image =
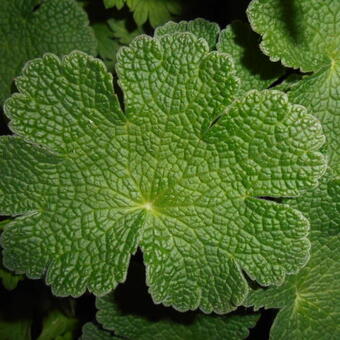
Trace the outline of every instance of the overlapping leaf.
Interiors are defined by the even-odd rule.
[[[339,254],[340,244],[340,178],[332,178],[329,174],[318,188],[305,193],[303,197],[291,201],[291,206],[299,209],[311,220],[311,237],[312,245],[311,258],[307,265],[297,275],[289,276],[284,284],[277,288],[269,288],[265,290],[257,290],[251,293],[247,300],[247,305],[254,305],[256,309],[263,306],[267,308],[281,308],[271,330],[271,339],[337,339],[340,335],[340,306],[338,302],[340,298],[340,258]]]
[[[207,42],[189,33],[179,33],[154,39],[143,36],[119,53],[117,69],[125,100],[125,114],[122,113],[112,87],[112,80],[102,63],[81,53],[74,53],[61,60],[51,54],[31,62],[16,83],[21,94],[14,95],[6,104],[5,111],[11,120],[11,128],[18,136],[1,138],[1,175],[0,182],[2,214],[23,214],[8,225],[2,236],[5,266],[34,278],[40,277],[46,273],[46,281],[57,295],[80,295],[87,289],[102,296],[125,279],[130,256],[138,246],[142,249],[147,270],[147,284],[155,302],[173,306],[179,310],[200,308],[207,312],[225,313],[243,302],[249,288],[242,270],[262,285],[281,284],[286,274],[297,272],[309,257],[308,222],[299,212],[289,207],[258,198],[264,196],[296,196],[303,189],[315,186],[325,167],[324,159],[317,151],[324,140],[320,124],[301,107],[289,104],[286,95],[276,91],[252,92],[232,104],[238,92],[238,83],[230,56],[209,50]],[[212,122],[227,111],[213,127]]]
[[[80,50],[91,54],[95,54],[96,48],[96,41],[92,30],[88,25],[88,21],[86,13],[82,10],[76,2],[72,0],[47,0],[42,2],[41,0],[1,0],[0,5],[0,57],[1,61],[0,66],[0,105],[9,96],[12,83],[15,77],[17,76],[25,62],[36,57],[42,56],[46,52],[51,52],[61,56],[69,53],[74,50]]]
[[[340,122],[339,118],[340,100],[340,2],[332,0],[297,0],[293,1],[269,0],[254,0],[248,9],[248,16],[254,30],[264,36],[261,45],[264,52],[274,61],[280,60],[286,66],[297,68],[304,72],[314,72],[310,76],[305,78],[293,88],[289,95],[290,99],[294,102],[305,106],[312,113],[321,120],[327,140],[325,152],[328,156],[331,165],[339,163],[340,159],[340,153],[337,141],[340,135]]]
[[[206,315],[202,313],[196,313],[190,316],[190,320],[183,322],[169,318],[165,318],[158,320],[151,320],[145,317],[122,311],[116,301],[112,293],[102,298],[98,299],[96,305],[99,310],[97,314],[97,319],[104,329],[112,330],[117,335],[127,339],[144,340],[155,340],[159,339],[170,340],[183,340],[188,339],[207,340],[205,339],[214,340],[224,339],[233,340],[238,340],[245,339],[249,332],[249,328],[254,327],[259,317],[259,314],[245,315],[230,315],[226,316]]]

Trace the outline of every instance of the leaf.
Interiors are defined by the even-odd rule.
[[[261,90],[267,88],[284,73],[284,69],[277,63],[272,63],[260,50],[258,46],[259,38],[254,32],[252,32],[249,25],[236,20],[230,24],[221,32],[218,43],[217,48],[218,51],[231,55],[235,61],[235,67],[237,74],[241,81],[242,87],[241,85],[239,96],[250,90],[255,89]]]
[[[170,20],[172,15],[180,14],[181,10],[181,6],[180,1],[176,0],[125,0],[129,8],[133,13],[134,19],[138,26],[143,25],[148,19],[152,27],[155,27],[166,22]]]
[[[219,26],[215,23],[199,18],[194,20],[188,21],[183,21],[176,23],[172,21],[168,22],[164,25],[156,28],[155,31],[155,37],[160,37],[166,34],[173,34],[183,32],[189,32],[193,34],[198,38],[202,38],[206,40],[208,44],[210,49],[215,49],[218,36],[220,32]]]
[[[110,8],[115,7],[119,10],[122,9],[125,3],[125,0],[103,0],[104,2],[105,9],[106,8]]]
[[[339,53],[340,39],[340,2],[332,0],[297,0],[293,1],[267,0],[253,0],[248,9],[248,16],[254,30],[264,37],[260,47],[274,61],[280,60],[286,66],[297,68],[304,72],[314,72],[310,76],[305,78],[293,88],[289,95],[291,102],[303,105],[322,122],[327,141],[325,152],[328,156],[331,167],[340,161],[340,149],[338,145],[338,138],[340,134],[340,123],[338,114],[340,106],[340,68],[339,63],[340,57]]]
[[[230,57],[217,52],[210,52],[206,42],[189,33],[180,33],[153,39],[145,36],[135,39],[129,47],[121,49],[118,55],[117,72],[125,100],[125,115],[121,111],[112,87],[112,78],[100,61],[78,52],[73,53],[61,60],[50,54],[27,65],[17,83],[20,92],[6,102],[5,112],[11,120],[10,127],[17,137],[2,137],[0,145],[2,175],[0,181],[2,214],[22,214],[8,225],[2,235],[5,266],[19,273],[25,272],[29,277],[38,278],[47,273],[46,280],[56,295],[80,296],[87,289],[97,295],[104,295],[125,279],[130,257],[139,246],[144,254],[149,290],[155,302],[173,306],[180,311],[199,308],[206,312],[226,313],[242,303],[249,288],[242,271],[263,285],[282,284],[286,273],[295,273],[307,262],[309,251],[308,222],[299,212],[287,206],[258,198],[264,196],[296,196],[302,190],[316,185],[325,168],[323,156],[317,150],[324,141],[320,124],[301,107],[289,104],[285,94],[275,91],[251,92],[233,104],[238,84]],[[227,110],[227,114],[211,127],[212,122]]]
[[[60,311],[56,309],[57,310],[51,310],[45,319],[43,320],[42,331],[37,339],[38,340],[51,340],[58,339],[56,340],[67,339],[73,339],[72,334],[78,324],[78,320],[74,318],[67,316]]]
[[[154,340],[159,339],[170,340],[193,339],[202,340],[209,339],[213,340],[222,339],[234,340],[245,339],[248,335],[249,331],[248,329],[254,327],[259,317],[259,314],[245,315],[229,315],[225,316],[209,315],[205,315],[202,313],[195,313],[190,319],[190,321],[184,323],[174,319],[166,318],[156,321],[151,320],[145,317],[133,314],[127,314],[121,311],[112,293],[102,298],[97,299],[96,305],[99,310],[97,314],[97,320],[104,328],[115,332],[116,335],[129,339],[142,340]]]
[[[98,44],[98,55],[104,62],[108,70],[113,70],[115,62],[117,50],[121,47],[118,41],[114,39],[113,33],[109,26],[108,26],[106,22],[102,23],[97,23],[91,26],[95,33]]]
[[[219,52],[226,53],[232,56],[237,74],[241,81],[239,89],[239,97],[250,90],[255,89],[261,90],[267,88],[283,74],[283,68],[276,63],[271,63],[266,56],[262,54],[257,45],[258,36],[251,31],[249,26],[238,21],[234,22],[221,32],[217,24],[200,18],[190,21],[182,21],[179,23],[169,22],[162,26],[158,27],[155,31],[155,36],[158,37],[168,34],[174,34],[180,32],[189,32],[195,35],[196,37],[206,39],[211,50],[216,50],[216,41],[218,38],[217,49]]]
[[[99,329],[95,324],[91,323],[87,323],[83,326],[82,331],[82,335],[80,339],[83,340],[108,340],[121,339],[112,335],[108,332],[104,330]]]
[[[290,205],[301,210],[311,221],[311,235],[312,247],[311,258],[307,265],[296,275],[288,276],[286,281],[281,287],[255,290],[248,296],[246,305],[254,305],[256,309],[263,306],[267,308],[281,308],[271,329],[271,339],[298,339],[307,338],[312,340],[321,339],[337,339],[340,335],[339,319],[340,315],[340,307],[338,302],[340,298],[340,289],[339,285],[340,275],[340,258],[339,254],[340,240],[340,179],[327,176],[323,180],[320,186],[316,189],[308,191],[303,197],[291,201]]]
[[[0,338],[3,340],[31,340],[31,320],[27,320],[23,319],[24,320],[17,320],[13,321],[7,320],[0,320]]]
[[[1,61],[0,66],[0,104],[10,95],[11,84],[20,71],[25,62],[36,57],[42,56],[46,52],[51,52],[60,55],[65,55],[76,49],[95,55],[96,47],[96,41],[92,30],[88,25],[88,21],[86,13],[80,7],[75,0],[47,0],[43,2],[35,0],[2,0],[0,3],[0,57]],[[35,10],[36,6],[40,6]]]
[[[113,72],[116,61],[116,55],[120,47],[128,44],[138,35],[143,33],[142,28],[138,27],[132,30],[128,30],[126,20],[109,19],[107,22],[97,23],[92,26],[94,30],[98,43],[98,54],[104,62],[108,69]]]
[[[3,287],[8,290],[12,290],[16,288],[19,282],[20,281],[24,279],[25,278],[21,275],[16,275],[4,268],[2,264],[2,257],[0,253],[0,277]],[[0,231],[2,231],[4,227],[9,221],[10,220],[2,220],[4,221],[0,221]]]

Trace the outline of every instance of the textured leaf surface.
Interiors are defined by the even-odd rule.
[[[216,49],[216,42],[218,38],[217,49],[219,52],[226,53],[233,57],[236,74],[240,81],[239,91],[238,95],[240,96],[252,89],[262,90],[267,88],[283,74],[283,68],[277,63],[272,63],[260,50],[258,46],[259,38],[255,33],[251,31],[250,26],[238,21],[234,22],[221,32],[218,25],[202,19],[197,19],[190,21],[182,21],[178,23],[171,22],[159,27],[155,31],[155,36],[159,37],[166,34],[174,34],[180,32],[189,32],[195,35],[196,37],[206,39],[211,50]]]
[[[263,285],[280,284],[287,273],[297,272],[308,258],[309,242],[307,238],[308,222],[299,212],[287,206],[260,199],[259,196],[296,196],[302,189],[315,186],[325,167],[324,158],[317,151],[324,139],[320,124],[300,106],[291,105],[284,94],[276,91],[251,92],[231,105],[237,91],[237,81],[231,60],[227,55],[209,51],[206,41],[187,32],[153,39],[143,36],[119,53],[117,67],[120,84],[125,96],[125,116],[121,111],[112,87],[112,79],[101,62],[79,53],[73,53],[61,61],[51,54],[31,62],[17,82],[20,92],[7,101],[4,112],[11,118],[10,128],[20,137],[3,137],[0,144],[1,163],[0,194],[2,214],[24,214],[8,225],[2,236],[5,264],[9,268],[35,278],[40,277],[47,271],[46,281],[57,295],[80,295],[87,289],[98,295],[105,294],[125,279],[130,256],[140,245],[147,269],[147,284],[155,302],[173,306],[179,310],[200,308],[205,311],[223,313],[233,309],[243,301],[248,289],[242,270]],[[211,123],[227,109],[228,113],[211,127]]]
[[[86,14],[74,0],[48,0],[43,2],[35,0],[1,0],[0,5],[0,57],[1,61],[0,66],[0,102],[2,105],[4,99],[9,96],[11,86],[15,76],[17,76],[25,62],[36,57],[42,56],[46,52],[52,52],[58,55],[65,55],[76,49],[95,55],[96,47],[96,41],[92,30],[88,25],[88,20]],[[41,5],[38,9],[34,10],[35,5]]]
[[[150,320],[144,317],[133,314],[127,314],[121,311],[112,293],[102,298],[98,299],[96,305],[99,310],[97,314],[97,320],[106,329],[114,331],[116,335],[129,339],[142,340],[155,340],[159,339],[170,340],[183,340],[187,339],[208,340],[217,340],[221,339],[236,340],[245,339],[249,333],[248,329],[254,327],[258,319],[259,315],[230,315],[226,316],[206,315],[202,313],[195,313],[194,317],[187,323],[182,323],[178,321],[170,319],[163,319],[156,321]]]
[[[173,34],[183,32],[189,32],[193,34],[198,38],[202,38],[206,40],[208,44],[210,49],[215,49],[218,36],[220,32],[220,27],[216,24],[200,18],[190,21],[183,21],[176,23],[171,21],[162,26],[156,28],[155,33],[155,37],[159,37],[168,34]]]
[[[87,323],[83,326],[82,331],[82,335],[80,339],[83,340],[108,340],[121,339],[112,335],[108,332],[99,328],[95,324],[91,323]]]
[[[340,107],[340,15],[340,1],[328,0],[321,1],[315,0],[299,0],[291,1],[269,0],[254,0],[248,9],[248,16],[254,30],[264,36],[261,45],[264,52],[270,56],[273,61],[281,60],[284,65],[300,69],[305,72],[310,71],[314,73],[309,77],[305,77],[290,93],[290,98],[293,102],[303,105],[313,114],[321,120],[327,140],[325,152],[328,156],[331,165],[335,164],[340,162],[340,149],[338,145],[338,139],[340,135],[340,121],[339,117]]]
[[[289,276],[284,284],[277,288],[269,288],[265,290],[257,290],[251,293],[247,300],[247,305],[253,305],[257,308],[264,306],[268,308],[281,308],[271,329],[271,339],[338,339],[340,335],[340,307],[339,303],[340,299],[340,258],[339,254],[340,242],[340,179],[328,177],[324,179],[318,188],[308,192],[302,197],[290,201],[292,206],[301,210],[311,220],[311,235],[312,247],[311,258],[307,265],[297,275]]]
[[[235,67],[237,74],[241,81],[241,85],[239,95],[253,89],[263,90],[267,88],[284,73],[284,68],[277,63],[271,62],[268,57],[263,54],[258,45],[259,43],[260,37],[252,31],[249,25],[239,21],[235,21],[222,31],[219,37],[217,48],[218,51],[230,54],[233,58],[235,62]]]

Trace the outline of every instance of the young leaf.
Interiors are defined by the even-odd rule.
[[[284,65],[299,69],[304,72],[314,72],[311,76],[305,78],[293,88],[289,96],[294,103],[304,105],[313,114],[321,120],[327,140],[325,150],[332,165],[340,162],[340,148],[336,147],[340,131],[339,111],[340,107],[340,57],[339,53],[340,39],[340,1],[328,0],[321,1],[317,0],[298,0],[292,1],[270,0],[253,0],[248,9],[248,16],[254,30],[263,36],[263,40],[261,44],[262,50],[274,61],[280,60]]]
[[[143,24],[148,20],[149,20],[152,27],[155,27],[166,22],[171,19],[171,16],[174,15],[179,14],[181,10],[181,6],[180,1],[176,0],[125,0],[128,6],[133,13],[134,20],[139,26]]]
[[[0,57],[1,61],[0,66],[0,105],[9,96],[11,85],[16,75],[17,76],[25,62],[33,58],[41,56],[46,52],[50,52],[60,55],[65,55],[76,49],[95,55],[96,47],[96,41],[92,30],[88,25],[88,21],[86,13],[80,7],[75,0],[48,0],[44,1],[30,0],[2,0],[0,3],[0,29],[1,33],[0,38]],[[34,9],[37,6],[41,7]]]
[[[97,299],[96,305],[99,310],[97,314],[97,320],[106,329],[114,331],[116,335],[129,339],[142,340],[154,340],[158,339],[171,340],[175,340],[195,339],[199,340],[212,339],[218,339],[239,340],[244,339],[248,336],[249,328],[254,327],[259,317],[259,314],[245,315],[229,315],[225,316],[209,315],[209,316],[202,313],[196,313],[190,322],[184,323],[170,319],[163,319],[156,321],[149,320],[148,318],[133,314],[127,314],[121,311],[112,293],[102,298]]]
[[[0,197],[3,214],[24,214],[7,226],[2,235],[5,266],[35,279],[47,272],[46,280],[56,295],[80,295],[87,289],[99,296],[105,294],[125,279],[130,256],[140,246],[144,254],[149,290],[155,302],[173,306],[182,311],[199,307],[206,312],[226,313],[241,303],[249,289],[242,270],[262,285],[281,284],[286,274],[298,271],[308,259],[309,242],[307,238],[308,222],[299,212],[287,206],[258,198],[262,196],[296,196],[302,189],[315,186],[325,167],[323,156],[317,151],[324,140],[320,124],[301,107],[289,104],[285,94],[275,91],[251,92],[230,106],[237,92],[237,79],[229,56],[216,52],[210,52],[206,41],[187,32],[153,39],[145,36],[135,39],[129,47],[121,49],[118,56],[117,71],[125,99],[125,116],[121,111],[112,87],[112,79],[101,62],[77,51],[61,60],[51,54],[31,62],[16,83],[20,92],[7,101],[4,111],[11,120],[10,127],[19,137],[2,137],[0,145],[1,162]],[[228,113],[212,126],[212,122],[227,109]]]
[[[311,220],[311,237],[312,245],[311,258],[307,265],[296,275],[288,276],[284,284],[279,287],[253,291],[247,298],[247,305],[254,305],[256,309],[263,306],[267,308],[281,308],[271,329],[271,339],[298,339],[307,338],[312,340],[329,338],[336,339],[340,337],[340,306],[338,302],[340,298],[340,289],[339,285],[340,275],[340,258],[339,254],[340,242],[340,178],[324,178],[320,186],[316,189],[307,192],[300,198],[292,200],[290,205],[301,210]]]
[[[142,34],[143,32],[142,28],[138,27],[130,32],[127,28],[125,20],[121,20],[109,19],[107,22],[97,23],[92,26],[94,30],[98,43],[98,54],[103,60],[108,69],[112,71],[114,67],[116,60],[116,55],[119,48],[130,43],[136,36]]]
[[[240,95],[250,90],[255,89],[261,90],[267,88],[284,73],[284,68],[277,63],[271,62],[261,51],[258,46],[259,40],[258,35],[253,32],[248,24],[243,23],[239,21],[235,21],[229,25],[221,32],[218,43],[217,48],[218,51],[230,54],[235,61],[235,68],[238,76],[241,80]]]
[[[69,317],[57,309],[55,310],[51,310],[47,316],[43,321],[42,330],[37,340],[55,340],[53,339],[61,340],[65,340],[73,338],[72,334],[74,331],[78,323],[78,320],[72,317]]]
[[[120,10],[121,9],[122,9],[124,5],[126,0],[102,0],[104,1],[104,5],[106,8],[110,8],[115,7]]]

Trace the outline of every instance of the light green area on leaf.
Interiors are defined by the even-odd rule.
[[[82,331],[82,335],[80,339],[81,340],[108,340],[121,339],[112,335],[108,332],[104,330],[100,329],[95,324],[91,323],[87,323],[83,326]]]
[[[74,318],[67,316],[58,310],[52,310],[43,321],[42,330],[37,340],[59,340],[74,339],[72,334],[76,328],[78,324],[78,320]]]
[[[149,320],[145,317],[130,313],[130,314],[121,311],[114,298],[113,293],[101,298],[97,299],[96,305],[99,310],[97,314],[97,321],[106,329],[114,331],[116,335],[129,339],[142,340],[184,340],[188,339],[207,340],[217,340],[221,339],[236,340],[244,339],[248,336],[249,328],[254,327],[259,317],[259,314],[245,315],[230,315],[224,316],[210,315],[206,315],[202,313],[195,313],[190,321],[183,323],[169,318],[156,321]]]
[[[340,242],[340,179],[329,175],[324,177],[319,187],[304,194],[301,198],[290,200],[290,205],[302,211],[311,221],[311,233],[310,237],[312,242],[311,257],[307,265],[296,275],[288,276],[284,284],[277,288],[262,289],[254,291],[248,296],[246,305],[254,305],[256,309],[261,307],[270,308],[280,308],[271,330],[271,339],[309,339],[313,340],[328,339],[338,339],[340,335],[340,285],[340,258],[339,254]]]
[[[311,76],[305,78],[293,88],[289,96],[294,103],[303,105],[322,122],[327,141],[324,150],[328,157],[331,168],[340,161],[340,149],[339,145],[340,127],[339,111],[340,107],[340,1],[336,0],[296,0],[292,1],[270,0],[253,0],[248,9],[248,16],[254,30],[262,36],[263,40],[261,44],[262,50],[274,61],[280,60],[285,66],[299,68],[304,72],[314,72]]]
[[[0,339],[3,340],[31,340],[31,320],[16,320],[14,321],[0,319]]]
[[[20,72],[25,62],[36,57],[42,56],[45,52],[51,52],[60,55],[65,55],[76,49],[95,55],[96,47],[96,41],[92,30],[88,25],[88,21],[86,13],[80,7],[75,0],[48,0],[44,1],[30,0],[1,0],[0,6],[0,105],[10,95],[11,87],[14,79]],[[36,5],[41,5],[38,9],[33,10]]]
[[[87,289],[97,295],[106,294],[125,279],[130,257],[139,246],[144,254],[149,290],[155,302],[173,306],[180,311],[199,308],[206,312],[226,313],[240,305],[248,292],[248,285],[242,271],[262,285],[281,284],[287,273],[295,273],[305,264],[309,256],[308,221],[297,211],[288,206],[257,198],[264,196],[296,196],[303,190],[316,185],[325,168],[324,157],[317,151],[325,140],[319,122],[301,107],[289,103],[286,95],[277,91],[250,92],[233,103],[238,91],[238,83],[232,61],[228,55],[210,51],[207,42],[187,32],[152,39],[145,36],[135,39],[128,48],[122,48],[118,54],[117,71],[125,102],[125,115],[121,110],[112,86],[112,78],[102,62],[79,52],[73,53],[61,60],[50,54],[29,63],[16,83],[20,92],[6,102],[5,113],[11,120],[10,127],[18,136],[2,137],[0,144],[0,192],[1,214],[23,214],[7,226],[2,235],[5,266],[36,279],[46,274],[46,280],[56,295],[81,295]],[[212,122],[226,112],[212,127]]]
[[[268,57],[263,54],[258,45],[260,40],[260,37],[252,31],[249,25],[236,20],[220,33],[217,50],[221,52],[227,53],[232,56],[235,62],[235,67],[237,74],[241,81],[239,96],[250,90],[255,89],[261,90],[267,88],[284,73],[284,69],[280,64],[271,62]]]

